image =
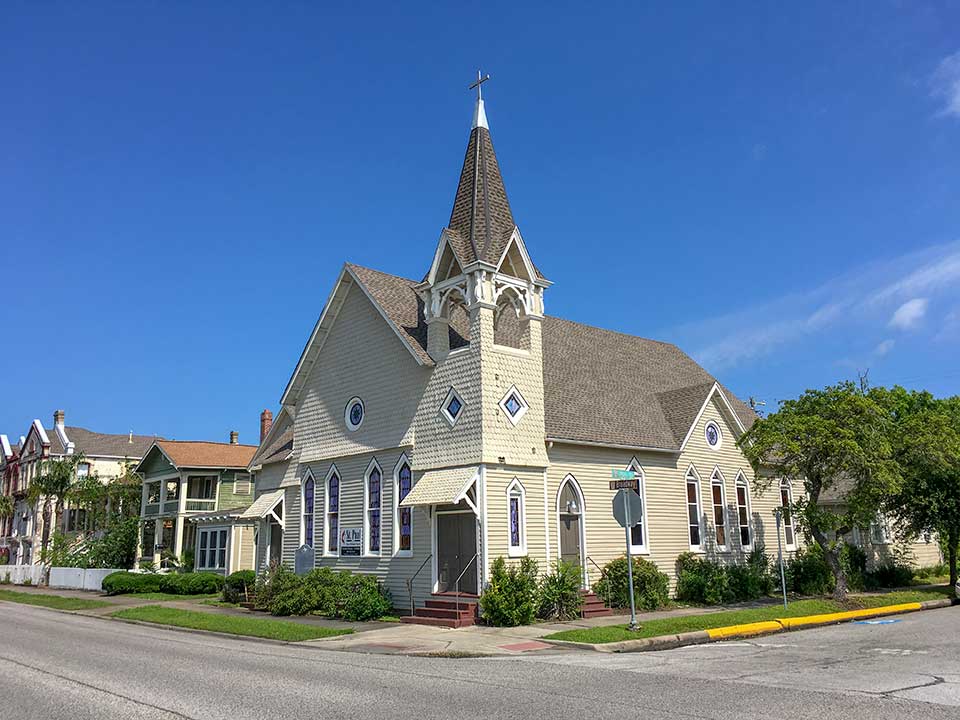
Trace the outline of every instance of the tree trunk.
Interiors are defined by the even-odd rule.
[[[841,602],[846,601],[848,592],[848,583],[840,561],[840,553],[838,548],[831,548],[831,544],[824,533],[820,530],[815,528],[811,528],[811,533],[824,554],[825,559],[831,570],[835,579],[835,586],[833,596],[836,601]]]
[[[51,505],[49,497],[45,497],[42,514],[43,523],[43,527],[41,539],[41,561],[45,563],[47,559],[46,554],[50,536],[51,510]]]
[[[956,527],[948,531],[948,548],[949,580],[951,588],[956,596],[957,593],[958,571],[957,565],[958,543],[960,543],[960,532]]]

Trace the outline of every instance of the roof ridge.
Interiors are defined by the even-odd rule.
[[[602,332],[658,344],[676,349],[687,354],[675,344],[670,342],[633,334],[618,330],[615,330],[585,323],[553,315],[544,314],[544,318],[559,321]]]
[[[218,445],[226,447],[235,447],[258,448],[260,445],[255,445],[217,441],[199,440],[180,440],[161,438],[156,438],[157,442],[175,443],[182,444],[209,444]]]
[[[382,275],[404,281],[412,286],[419,284],[419,282],[406,277],[373,268],[372,268],[354,263],[346,262],[345,266],[352,269],[358,269],[376,273]]]

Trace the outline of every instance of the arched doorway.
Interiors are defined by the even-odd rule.
[[[572,563],[584,569],[585,559],[584,504],[582,492],[576,480],[572,475],[568,475],[561,486],[557,498],[559,552],[561,560]]]

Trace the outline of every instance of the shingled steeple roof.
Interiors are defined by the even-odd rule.
[[[447,233],[452,233],[454,248],[462,263],[469,264],[477,260],[493,265],[498,264],[515,228],[515,224],[494,150],[488,126],[482,97],[478,97],[471,131]]]

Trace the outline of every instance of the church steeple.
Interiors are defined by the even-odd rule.
[[[462,259],[465,265],[478,260],[496,267],[516,227],[491,139],[480,87],[490,76],[480,77],[478,72],[478,81],[470,86],[478,92],[471,131],[448,228],[458,236],[462,250],[469,252],[472,257]]]

